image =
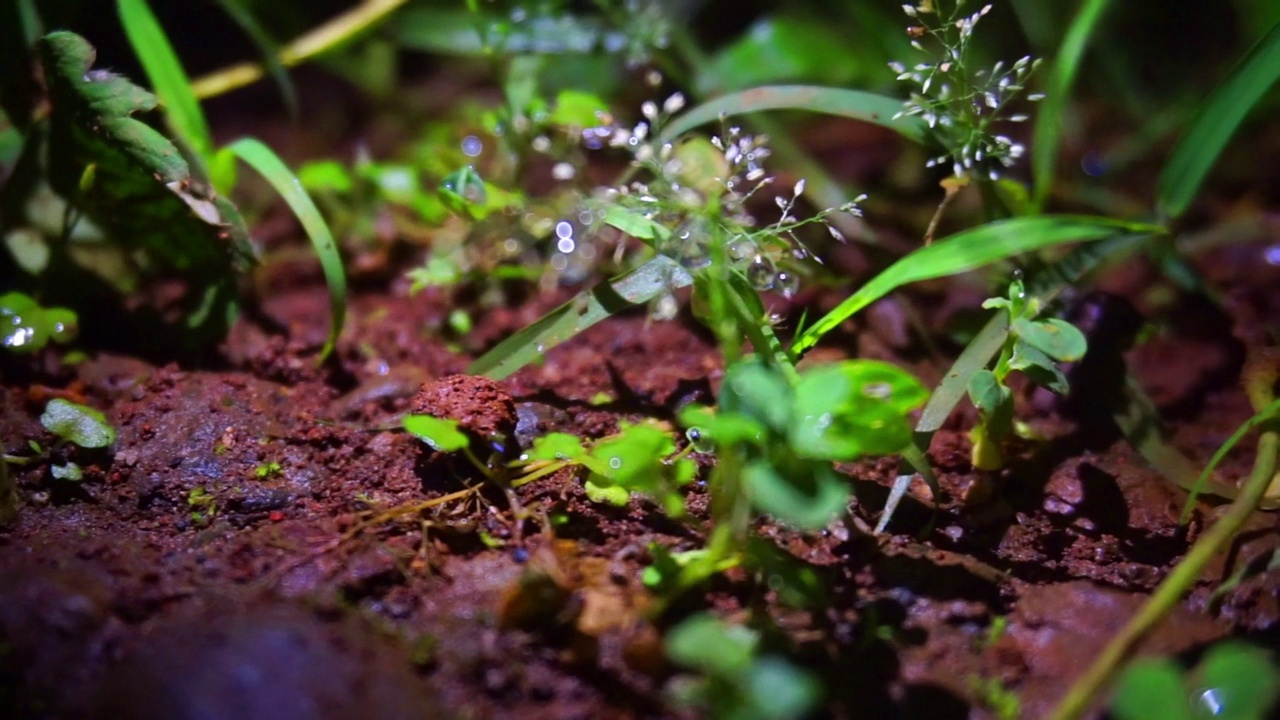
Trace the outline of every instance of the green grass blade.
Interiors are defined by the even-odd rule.
[[[608,317],[648,301],[671,289],[688,286],[693,278],[675,260],[659,255],[641,266],[613,280],[601,283],[545,315],[539,320],[500,343],[472,363],[467,370],[469,374],[486,376],[496,380],[502,379],[541,357],[550,349]]]
[[[180,137],[208,164],[213,154],[214,146],[208,125],[186,74],[173,48],[158,21],[144,0],[117,0],[118,13],[127,36],[166,112],[166,118],[173,131]]]
[[[1178,217],[1186,210],[1227,143],[1249,112],[1280,77],[1280,23],[1256,43],[1212,94],[1186,134],[1173,152],[1159,177],[1158,195],[1160,209],[1166,217]]]
[[[1256,426],[1280,415],[1280,399],[1276,399],[1242,424],[1217,450],[1189,489],[1189,494],[1179,518],[1179,525],[1185,525],[1189,520],[1197,498],[1200,493],[1205,491],[1212,473],[1231,450]],[[1280,500],[1280,498],[1264,498],[1264,501],[1269,499],[1273,502]]]
[[[903,109],[902,100],[862,91],[803,85],[780,85],[761,87],[724,95],[697,106],[673,118],[662,128],[659,138],[661,142],[669,142],[686,132],[705,123],[717,120],[722,114],[726,117],[771,110],[798,110],[830,114],[868,122],[890,128],[909,140],[919,143],[925,142],[926,124],[915,116],[894,119],[894,115]]]
[[[280,91],[282,99],[291,118],[295,120],[299,117],[297,95],[293,84],[284,65],[279,58],[280,46],[266,33],[246,6],[243,0],[219,0],[220,7],[234,21],[256,46],[268,73]]]
[[[1161,233],[1165,230],[1158,226],[1085,216],[1037,216],[1001,220],[950,236],[931,245],[920,248],[891,265],[796,338],[790,349],[793,357],[798,357],[815,345],[821,338],[860,310],[897,288],[907,284],[964,272],[1029,251],[1067,242],[1097,240],[1123,232]]]
[[[255,169],[269,182],[287,203],[306,231],[321,264],[330,295],[331,326],[328,337],[319,357],[321,363],[332,352],[343,327],[346,310],[346,281],[342,261],[330,229],[316,206],[295,175],[269,147],[254,138],[242,138],[227,145],[226,149]]]
[[[1094,28],[1108,6],[1109,0],[1086,0],[1071,24],[1057,53],[1045,91],[1046,96],[1042,103],[1036,118],[1032,148],[1032,169],[1034,192],[1034,205],[1037,209],[1043,206],[1051,188],[1061,136],[1064,111],[1085,50]]]

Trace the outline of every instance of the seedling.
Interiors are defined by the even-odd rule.
[[[974,467],[983,470],[996,470],[1003,466],[1004,460],[1001,443],[1015,429],[1013,392],[1006,384],[1007,376],[1015,370],[1023,373],[1034,383],[1059,394],[1068,392],[1068,381],[1055,362],[1072,362],[1082,358],[1088,347],[1083,333],[1069,323],[1058,318],[1037,319],[1041,310],[1040,303],[1033,297],[1029,299],[1020,276],[1011,281],[1007,298],[992,298],[983,303],[984,308],[1000,308],[1007,314],[1009,333],[993,369],[975,372],[968,384],[968,395],[980,414],[980,422],[969,432],[973,445],[971,460]]]
[[[96,449],[107,448],[115,442],[117,433],[101,412],[89,407],[60,398],[50,400],[39,420],[46,429],[57,437],[55,444],[47,449],[32,440],[28,445],[36,455],[26,457],[5,454],[4,462],[23,465],[40,460],[48,461],[50,473],[55,480],[78,481],[83,480],[83,469],[75,462],[66,457],[65,449],[68,445],[86,449]]]
[[[691,617],[669,631],[665,639],[666,653],[676,663],[699,673],[700,678],[678,677],[669,689],[677,703],[701,709],[716,717],[744,720],[770,720],[803,717],[820,702],[823,693],[821,684],[812,674],[796,666],[780,655],[762,652],[760,633],[742,625],[728,624],[704,614]]]

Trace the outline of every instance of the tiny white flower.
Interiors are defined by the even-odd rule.
[[[651,120],[655,119],[658,115],[658,109],[656,104],[651,101],[645,101],[640,108],[643,116]]]
[[[685,104],[685,98],[682,93],[677,92],[667,98],[663,105],[663,111],[668,114],[674,114],[683,108]]]
[[[800,178],[796,183],[793,189],[793,196],[798,197],[803,194],[805,187],[805,178]]]

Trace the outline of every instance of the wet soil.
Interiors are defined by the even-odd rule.
[[[69,370],[46,357],[6,362],[0,424],[5,451],[23,455],[28,442],[53,443],[36,419],[50,396],[66,397],[104,409],[120,434],[110,453],[76,455],[87,475],[79,484],[53,482],[42,464],[14,468],[23,506],[18,521],[0,533],[0,704],[9,718],[125,718],[678,717],[661,692],[671,673],[645,612],[652,600],[639,580],[651,542],[682,550],[700,545],[703,489],[690,489],[694,519],[676,523],[640,499],[621,509],[591,504],[573,472],[564,471],[514,490],[518,517],[502,489],[487,487],[451,503],[425,505],[476,483],[464,465],[439,458],[395,425],[411,409],[455,417],[476,437],[518,444],[552,429],[599,437],[642,417],[670,421],[683,403],[712,401],[723,369],[711,340],[688,316],[658,324],[634,314],[603,322],[500,384],[459,376],[475,354],[564,300],[567,290],[479,314],[476,331],[462,342],[441,336],[448,298],[433,289],[411,297],[400,282],[364,290],[352,299],[349,327],[333,363],[314,364],[326,330],[328,296],[313,273],[265,294],[259,320],[241,320],[218,355],[201,367],[151,364],[131,355],[100,353]],[[1048,440],[1018,445],[1006,470],[987,478],[970,468],[966,431],[973,411],[961,408],[929,449],[948,495],[935,521],[924,488],[914,488],[883,537],[870,537],[852,523],[807,536],[762,522],[758,534],[816,570],[827,585],[828,606],[807,612],[785,610],[741,575],[730,572],[668,614],[667,622],[704,606],[729,615],[761,602],[793,639],[799,659],[828,680],[827,714],[835,717],[992,718],[984,689],[993,681],[1020,695],[1024,717],[1041,717],[1184,553],[1221,505],[1207,497],[1187,530],[1176,523],[1186,495],[1151,471],[1111,428],[1079,409],[1096,389],[1085,385],[1071,404],[1038,392],[1019,393],[1019,413]],[[1152,331],[1125,359],[1173,427],[1174,444],[1202,463],[1251,412],[1238,382],[1246,342],[1278,333],[1280,268],[1262,260],[1280,234],[1261,232],[1236,245],[1201,253],[1195,263],[1212,285],[1230,289],[1220,306],[1175,292],[1138,259],[1111,272],[1098,284],[1136,309]],[[1229,557],[1220,558],[1186,601],[1143,646],[1143,652],[1190,655],[1225,635],[1280,641],[1280,570],[1262,571],[1212,603],[1210,593],[1236,568],[1280,548],[1276,514],[1258,513]],[[922,287],[889,299],[832,337],[820,356],[889,358],[934,384],[949,365],[954,348],[933,351],[919,339],[919,327],[943,337],[958,307],[975,306],[971,284]],[[881,459],[845,467],[860,497],[851,512],[874,525],[896,466]],[[794,321],[805,302],[820,308],[840,300],[835,292],[809,292],[783,311]],[[1248,442],[1222,466],[1225,477],[1242,477],[1252,460]]]

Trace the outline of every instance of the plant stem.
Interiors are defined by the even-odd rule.
[[[1212,558],[1227,545],[1256,509],[1276,473],[1278,452],[1280,448],[1280,429],[1271,424],[1260,437],[1252,473],[1239,495],[1222,518],[1210,528],[1166,578],[1118,635],[1109,643],[1087,671],[1076,681],[1062,701],[1050,716],[1051,720],[1075,720],[1083,715],[1095,695],[1114,679],[1121,664],[1150,630],[1162,620],[1200,576]]]
[[[334,49],[382,21],[408,0],[366,0],[363,3],[302,35],[279,49],[279,62],[285,66],[293,66],[322,53]],[[244,62],[227,67],[192,81],[191,86],[197,98],[204,99],[220,95],[253,83],[265,76],[266,71],[260,63]]]

